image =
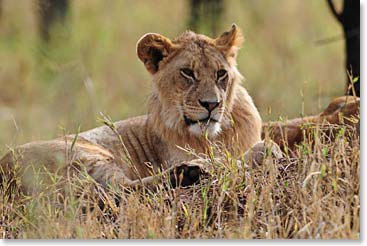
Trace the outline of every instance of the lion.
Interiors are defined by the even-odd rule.
[[[0,162],[3,175],[9,175],[10,171],[17,169],[16,174],[20,176],[26,190],[31,190],[34,185],[33,176],[36,171],[45,170],[49,173],[56,173],[64,178],[71,169],[76,173],[85,172],[104,188],[110,185],[129,186],[145,186],[154,185],[155,174],[171,172],[177,165],[199,166],[196,155],[188,154],[185,148],[193,149],[197,153],[206,153],[212,144],[220,144],[238,158],[247,156],[253,145],[257,151],[264,151],[265,146],[262,141],[262,119],[249,94],[241,84],[242,76],[237,68],[236,57],[244,39],[241,31],[236,25],[232,25],[231,29],[214,39],[190,31],[186,31],[173,40],[156,33],[145,34],[137,43],[137,55],[152,76],[152,92],[147,104],[147,114],[114,123],[108,122],[103,126],[80,133],[48,141],[36,141],[19,146],[5,155]],[[282,128],[274,128],[276,133],[280,134]],[[300,130],[300,121],[293,126]],[[187,184],[195,181],[188,179]]]

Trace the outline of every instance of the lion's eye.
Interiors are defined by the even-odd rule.
[[[227,71],[223,69],[221,69],[217,71],[217,80],[220,81],[226,78],[228,75]]]
[[[193,70],[192,70],[188,68],[184,68],[180,70],[180,74],[187,79],[191,80],[195,80],[195,76]]]

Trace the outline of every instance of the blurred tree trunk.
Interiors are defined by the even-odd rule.
[[[63,23],[65,20],[68,11],[69,5],[69,0],[38,0],[38,21],[39,27],[41,34],[42,39],[45,41],[49,41],[50,37],[50,32],[52,28],[53,25],[59,22]]]
[[[353,95],[352,85],[354,85],[355,94],[360,97],[360,1],[354,0],[343,0],[343,6],[342,10],[339,14],[331,0],[327,0],[328,5],[330,9],[334,16],[342,26],[343,28],[345,40],[346,63],[347,77],[347,94]]]
[[[2,0],[0,0],[0,22],[2,18]]]
[[[190,14],[189,25],[188,23],[190,29],[196,32],[209,32],[210,35],[214,36],[218,34],[217,32],[220,22],[223,10],[223,0],[190,0]]]

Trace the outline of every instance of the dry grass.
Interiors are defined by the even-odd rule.
[[[119,189],[104,190],[87,177],[75,177],[66,184],[59,185],[59,181],[47,186],[45,190],[29,196],[18,194],[17,200],[8,200],[2,193],[0,207],[1,214],[0,221],[2,238],[77,238],[81,239],[100,238],[202,238],[252,239],[256,238],[271,239],[287,238],[340,239],[359,239],[360,235],[360,160],[360,151],[359,138],[355,130],[347,126],[329,126],[333,133],[315,128],[305,142],[296,149],[291,157],[287,155],[282,159],[276,161],[269,155],[262,165],[249,166],[245,162],[240,164],[222,149],[213,148],[214,152],[225,158],[220,161],[205,157],[207,166],[211,167],[209,172],[202,176],[200,183],[187,187],[168,188],[168,179],[164,178],[158,182],[158,191],[143,190],[124,192]]]

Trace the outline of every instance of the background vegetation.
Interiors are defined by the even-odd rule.
[[[189,18],[189,1],[103,1],[99,0],[71,1],[68,19],[68,23],[54,30],[53,40],[47,45],[40,40],[37,28],[36,7],[34,1],[22,0],[3,0],[2,15],[0,25],[0,153],[4,152],[7,144],[11,146],[33,140],[53,138],[64,132],[59,128],[64,128],[71,132],[75,132],[80,124],[83,131],[99,125],[96,120],[100,111],[111,116],[114,121],[145,113],[146,99],[150,92],[150,76],[135,54],[135,46],[138,39],[147,32],[158,32],[172,39],[186,29]],[[232,23],[237,23],[243,30],[246,40],[238,58],[239,69],[246,79],[242,84],[248,89],[265,120],[275,120],[280,116],[297,117],[302,114],[316,114],[335,97],[343,94],[345,89],[344,52],[343,40],[320,45],[317,40],[342,35],[342,30],[329,11],[326,2],[318,0],[303,1],[249,0],[245,1],[227,0],[224,6],[224,15],[219,24],[219,32],[227,30]],[[202,28],[203,33],[211,34]]]

